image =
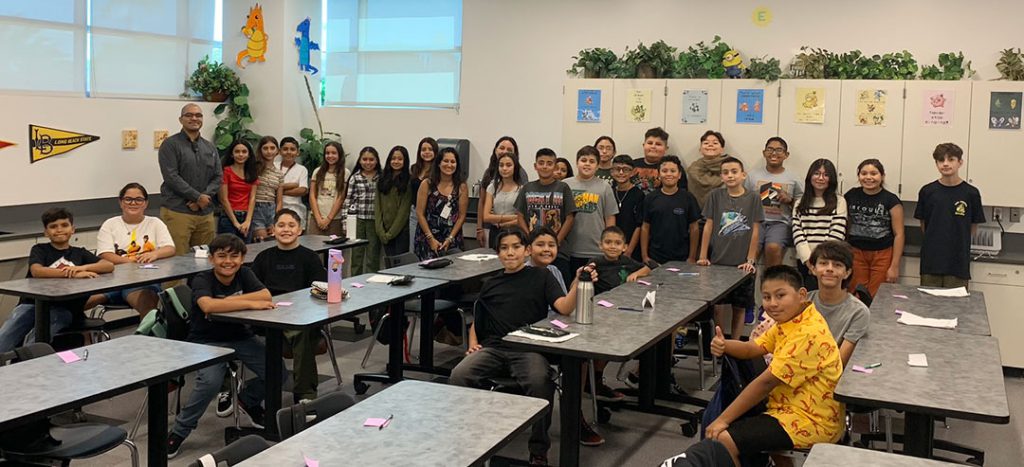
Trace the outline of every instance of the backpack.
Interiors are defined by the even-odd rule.
[[[158,294],[159,304],[157,309],[153,310],[143,318],[135,334],[175,340],[185,340],[189,331],[189,320],[192,310],[192,290],[186,285],[180,285],[162,291]]]

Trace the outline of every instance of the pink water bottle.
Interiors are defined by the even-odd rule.
[[[342,271],[344,262],[344,258],[341,250],[334,249],[330,249],[328,253],[328,290],[327,303],[340,303],[342,300]]]

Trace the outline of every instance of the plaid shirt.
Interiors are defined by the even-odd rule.
[[[376,186],[379,175],[375,175],[373,179],[366,178],[361,171],[353,175],[348,186],[345,200],[346,206],[345,210],[350,215],[355,215],[357,219],[366,220],[374,220],[374,204],[377,188]]]

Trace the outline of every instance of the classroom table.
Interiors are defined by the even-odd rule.
[[[867,449],[856,448],[837,444],[818,443],[811,448],[809,455],[803,463],[804,467],[837,467],[860,466],[887,467],[939,467],[960,465],[950,463],[895,454]]]
[[[693,263],[678,261],[670,261],[653,270],[650,276],[643,279],[654,284],[660,284],[664,287],[681,288],[685,294],[686,298],[714,303],[725,297],[745,279],[754,275],[736,267],[716,265],[706,266],[699,266]],[[667,269],[678,269],[678,271],[671,271]]]
[[[895,310],[907,311],[926,318],[948,319],[957,318],[958,322],[955,332],[990,337],[991,333],[984,294],[979,291],[971,291],[969,297],[960,298],[932,296],[918,290],[918,286],[884,283],[879,288],[870,307],[872,324],[878,323],[893,326],[905,326],[896,322],[899,317]],[[895,297],[900,295],[908,298]]]
[[[990,423],[1005,424],[1009,422],[1009,411],[997,339],[933,328],[883,325],[872,321],[868,335],[859,342],[835,390],[835,400],[864,407],[892,409],[905,412],[904,452],[915,457],[931,457],[934,441],[934,421],[937,416]],[[908,354],[926,353],[928,367],[910,367],[907,363]],[[882,363],[870,375],[853,371],[854,366],[867,366]]]
[[[480,465],[543,415],[549,403],[542,399],[427,382],[409,380],[400,382],[238,464],[245,467],[304,465],[304,457],[326,466],[387,466],[410,465],[463,466]],[[384,429],[363,426],[368,418],[384,418],[393,417]]]
[[[655,404],[656,393],[657,353],[667,354],[672,332],[680,325],[701,314],[708,306],[708,302],[688,299],[679,289],[663,286],[656,294],[655,308],[640,312],[619,310],[619,306],[639,308],[642,298],[649,288],[635,283],[627,283],[595,297],[595,303],[602,300],[612,303],[616,307],[607,308],[595,304],[593,323],[589,325],[576,324],[571,316],[560,319],[569,326],[566,330],[580,335],[561,343],[552,343],[507,335],[502,339],[510,348],[560,356],[562,360],[562,389],[560,404],[560,465],[564,467],[579,465],[581,393],[582,387],[581,365],[589,359],[625,362],[640,356],[640,388],[637,409],[643,412],[695,420],[695,415]],[[536,324],[544,326],[551,326],[546,319]]]
[[[132,335],[87,346],[73,351],[80,356],[88,349],[88,359],[66,364],[56,355],[45,356],[0,368],[0,386],[5,397],[0,398],[0,431],[9,430],[28,422],[60,413],[137,389],[148,387],[148,466],[167,466],[168,410],[167,396],[169,381],[197,369],[229,360],[235,351],[231,349],[143,336]]]
[[[91,279],[62,280],[58,279],[26,278],[0,282],[0,293],[35,300],[35,341],[40,342],[50,342],[50,313],[49,308],[51,302],[87,297],[91,295],[169,281],[191,276],[213,268],[206,258],[196,258],[190,254],[162,259],[151,264],[156,268],[143,268],[141,264],[133,263],[118,264],[112,273],[99,275]],[[367,240],[350,240],[340,245],[328,245],[323,242],[330,237],[305,235],[299,237],[300,244],[319,252],[334,248],[350,248],[366,244]],[[246,262],[251,263],[258,253],[275,246],[277,242],[270,241],[247,245]]]
[[[392,312],[399,318],[392,321],[400,322],[403,315],[403,302],[410,297],[430,291],[444,285],[445,281],[423,278],[414,279],[409,285],[399,286],[367,282],[372,273],[343,279],[343,287],[350,295],[340,303],[334,304],[312,297],[309,288],[273,297],[278,307],[271,310],[256,310],[209,314],[212,320],[260,327],[266,330],[265,342],[266,348],[266,398],[265,402],[266,432],[272,439],[277,437],[276,418],[277,410],[281,408],[282,380],[285,373],[282,360],[283,330],[314,330],[326,324],[391,304]],[[392,364],[387,370],[395,382],[402,378],[402,345],[389,345]],[[402,326],[397,326],[397,337],[392,326],[392,342],[402,343]],[[281,302],[292,302],[284,307]]]

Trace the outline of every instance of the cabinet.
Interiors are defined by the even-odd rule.
[[[1024,310],[1019,305],[1024,295],[1024,266],[987,263],[973,263],[971,289],[985,294],[986,306],[993,336],[999,340],[999,346],[1003,366],[1018,368],[1024,368]]]
[[[612,134],[612,122],[614,110],[613,81],[606,79],[578,79],[576,80],[567,80],[563,87],[563,107],[567,114],[563,120],[562,130],[563,134],[560,154],[565,155],[571,160],[575,160],[573,156],[583,145],[593,145],[598,137]],[[599,122],[578,122],[576,112],[580,90],[598,90],[601,94],[600,109],[601,113]],[[532,164],[532,154],[530,158],[520,160]]]
[[[722,80],[698,79],[675,79],[667,81],[667,99],[664,129],[670,134],[669,148],[668,153],[677,155],[684,161],[684,168],[700,158],[699,147],[700,138],[706,130],[720,128],[723,116],[722,105]],[[702,124],[682,124],[683,108],[683,95],[686,90],[703,91],[708,92],[707,101],[707,121]],[[748,157],[744,162],[752,163]],[[636,157],[643,155],[639,153]]]
[[[763,149],[768,138],[777,135],[779,126],[779,99],[780,82],[767,83],[761,80],[738,79],[722,80],[722,99],[721,103],[722,113],[720,129],[726,140],[725,152],[742,160],[747,165],[760,164],[763,160]],[[737,123],[738,92],[743,89],[762,89],[764,92],[762,123],[758,124],[746,123]]]
[[[918,192],[921,187],[937,179],[939,175],[931,155],[936,145],[943,142],[952,142],[966,150],[969,146],[971,123],[970,117],[971,109],[972,81],[906,81],[906,89],[905,112],[907,116],[904,120],[900,177],[887,176],[888,190],[895,192],[903,201],[917,201]],[[925,125],[923,116],[931,97],[942,100],[941,105],[953,115],[948,125]],[[961,176],[967,177],[966,166],[961,171]]]
[[[1024,170],[1024,160],[1016,154],[1024,144],[1024,130],[988,129],[991,93],[996,92],[1024,92],[1024,83],[1003,81],[981,81],[973,83],[969,150],[965,149],[967,171],[961,170],[961,175],[981,191],[983,204],[991,206],[1021,206],[1024,202],[1020,193],[1020,175]],[[1011,103],[1002,105],[1017,105],[1018,112],[1024,102]]]
[[[612,123],[612,137],[616,141],[617,153],[622,154],[627,154],[635,158],[643,157],[642,147],[644,140],[643,135],[648,129],[656,127],[664,127],[666,111],[666,79],[634,79],[632,80],[613,80],[613,96],[614,106],[610,116]],[[635,91],[650,91],[651,99],[650,107],[647,112],[647,122],[635,122],[630,120],[628,107],[634,101],[628,96]],[[575,147],[564,155],[571,160],[575,160],[575,154],[579,147]],[[668,154],[674,154],[672,145],[678,141],[670,135],[669,148]],[[586,144],[594,144],[593,140]]]
[[[895,182],[900,180],[900,171],[904,118],[904,81],[872,80],[844,80],[841,85],[840,124],[838,147],[838,157],[839,193],[843,194],[848,190],[859,185],[857,174],[857,167],[864,159],[877,158],[886,167],[886,178],[889,182],[891,192],[895,187]],[[885,107],[884,123],[877,125],[861,124],[859,101],[863,98],[873,99],[877,93],[881,93],[884,97],[880,98],[884,103],[872,104]]]
[[[789,147],[790,155],[784,165],[790,171],[800,180],[804,180],[808,168],[812,162],[820,158],[827,158],[838,165],[838,146],[840,127],[840,112],[841,80],[782,80],[781,87],[779,129],[778,134],[785,139]],[[798,90],[807,88],[824,90],[824,95],[818,97],[824,100],[824,123],[797,123],[795,113],[797,106],[803,106],[804,102],[797,102]],[[754,166],[760,166],[762,162],[749,159],[745,161]]]

